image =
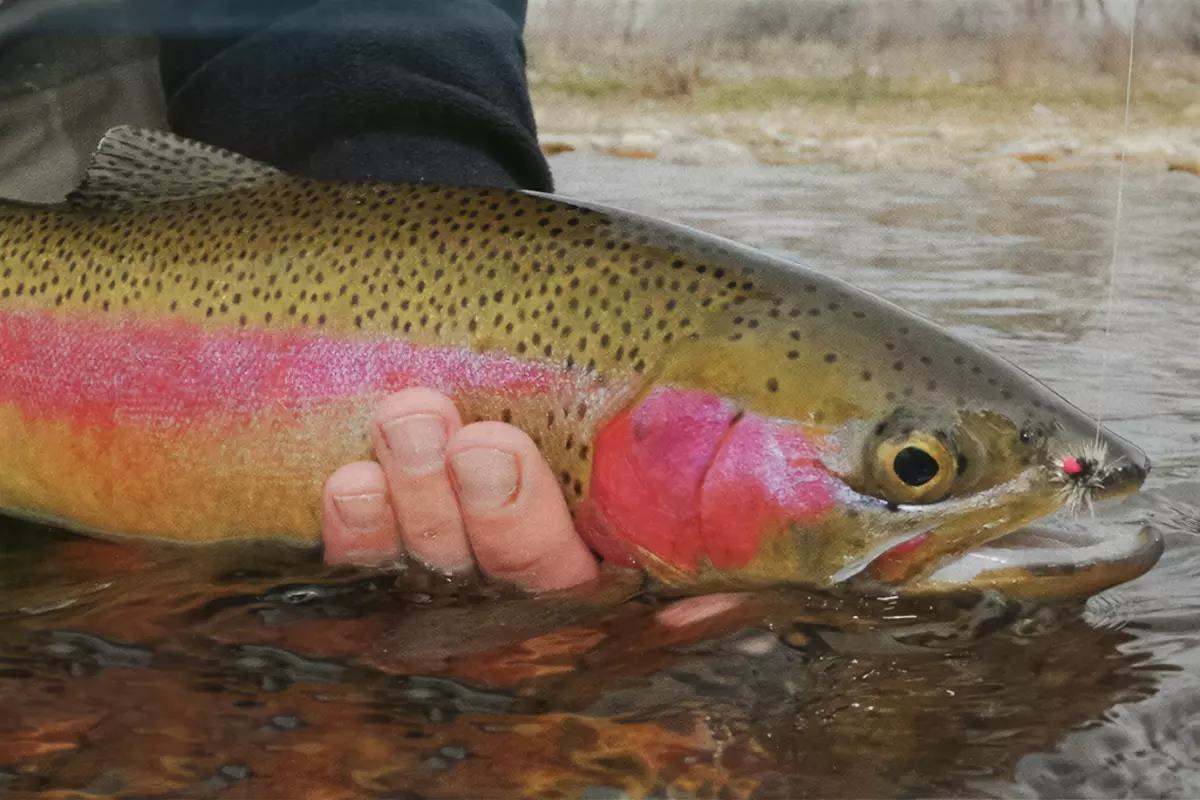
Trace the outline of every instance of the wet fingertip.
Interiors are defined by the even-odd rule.
[[[480,421],[465,426],[453,433],[447,445],[446,452],[448,460],[458,453],[479,448],[489,448],[509,453],[517,460],[519,469],[526,471],[542,455],[537,445],[527,433],[511,424],[495,421]]]
[[[376,531],[391,525],[391,514],[386,495],[382,492],[371,492],[352,494],[333,494],[332,500],[335,511],[343,525],[352,530],[361,530]]]
[[[506,423],[490,421],[481,421],[465,426],[452,436],[446,450],[446,456],[456,489],[469,512],[480,513],[514,504],[526,493],[531,479],[537,484],[537,460],[542,457],[536,445],[524,431]]]
[[[513,502],[519,494],[521,483],[520,465],[516,455],[494,447],[480,446],[458,450],[449,456],[449,462],[460,502],[466,512],[476,514],[496,511]]]
[[[373,461],[361,461],[344,465],[333,472],[324,484],[324,493],[329,496],[381,493],[386,493],[386,480],[380,465]]]
[[[373,417],[373,433],[377,454],[386,464],[389,472],[395,471],[407,477],[421,477],[444,470],[446,445],[451,435],[461,427],[461,419],[454,403],[446,396],[433,390],[424,388],[412,388],[390,395],[380,403]]]
[[[661,625],[672,628],[684,628],[714,619],[739,607],[745,601],[745,595],[741,594],[724,593],[689,598],[678,601],[656,614],[656,620]]]
[[[456,405],[449,397],[437,391],[422,387],[416,387],[399,391],[384,398],[378,405],[372,418],[373,425],[377,428],[381,428],[390,421],[400,418],[415,415],[431,415],[441,418],[448,433],[452,433],[463,425]]]
[[[445,462],[445,450],[448,437],[445,420],[439,415],[426,413],[415,413],[386,420],[379,425],[384,440],[397,466],[406,473],[413,476],[419,476],[442,470]]]
[[[402,553],[387,492],[386,480],[379,463],[364,461],[344,465],[334,472],[325,483],[322,533],[325,563],[376,566],[396,560]]]
[[[461,428],[456,434],[451,448],[464,448],[483,445],[501,446],[511,450],[537,449],[532,440],[522,429],[508,423],[490,420],[485,420],[472,423]]]

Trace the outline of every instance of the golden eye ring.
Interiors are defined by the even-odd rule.
[[[876,454],[875,472],[877,481],[887,499],[894,503],[915,504],[933,503],[943,499],[952,487],[956,474],[954,455],[940,439],[927,433],[913,432],[902,437],[881,443]]]

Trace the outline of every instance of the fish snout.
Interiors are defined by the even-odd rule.
[[[1101,478],[1102,483],[1099,489],[1099,497],[1117,497],[1137,491],[1144,483],[1151,469],[1151,463],[1145,452],[1130,443],[1122,441],[1127,447],[1110,463]]]
[[[1085,488],[1090,499],[1105,499],[1119,497],[1135,492],[1141,487],[1150,472],[1151,464],[1145,452],[1131,442],[1108,430],[1100,430],[1098,437],[1095,432],[1089,437],[1081,434],[1078,441],[1083,442],[1059,456],[1056,464],[1064,481]]]
[[[1148,476],[1151,469],[1151,462],[1143,451],[1136,449],[1134,457],[1130,457],[1124,462],[1115,466],[1114,475],[1120,477],[1123,481],[1134,483],[1139,488]]]
[[[1143,450],[1128,440],[1109,430],[1104,430],[1102,435],[1104,459],[1099,465],[1100,473],[1100,484],[1098,494],[1101,498],[1122,496],[1136,491],[1142,486],[1150,471],[1151,465],[1149,458]]]

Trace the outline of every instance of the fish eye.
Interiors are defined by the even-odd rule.
[[[875,468],[876,480],[886,500],[896,503],[933,503],[945,497],[952,485],[956,474],[956,458],[938,437],[923,432],[912,432],[882,442],[877,449]]]
[[[927,452],[917,447],[910,447],[902,448],[897,454],[893,462],[893,471],[906,484],[913,487],[921,487],[937,476],[939,469],[937,461]]]

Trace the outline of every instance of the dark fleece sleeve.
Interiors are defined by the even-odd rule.
[[[434,182],[455,185],[490,185],[552,190],[550,170],[539,148],[526,80],[522,35],[526,0],[260,0],[256,4],[237,0],[188,1],[175,5],[171,28],[162,41],[160,60],[170,125],[179,134],[227,148],[296,173],[324,179]]]

